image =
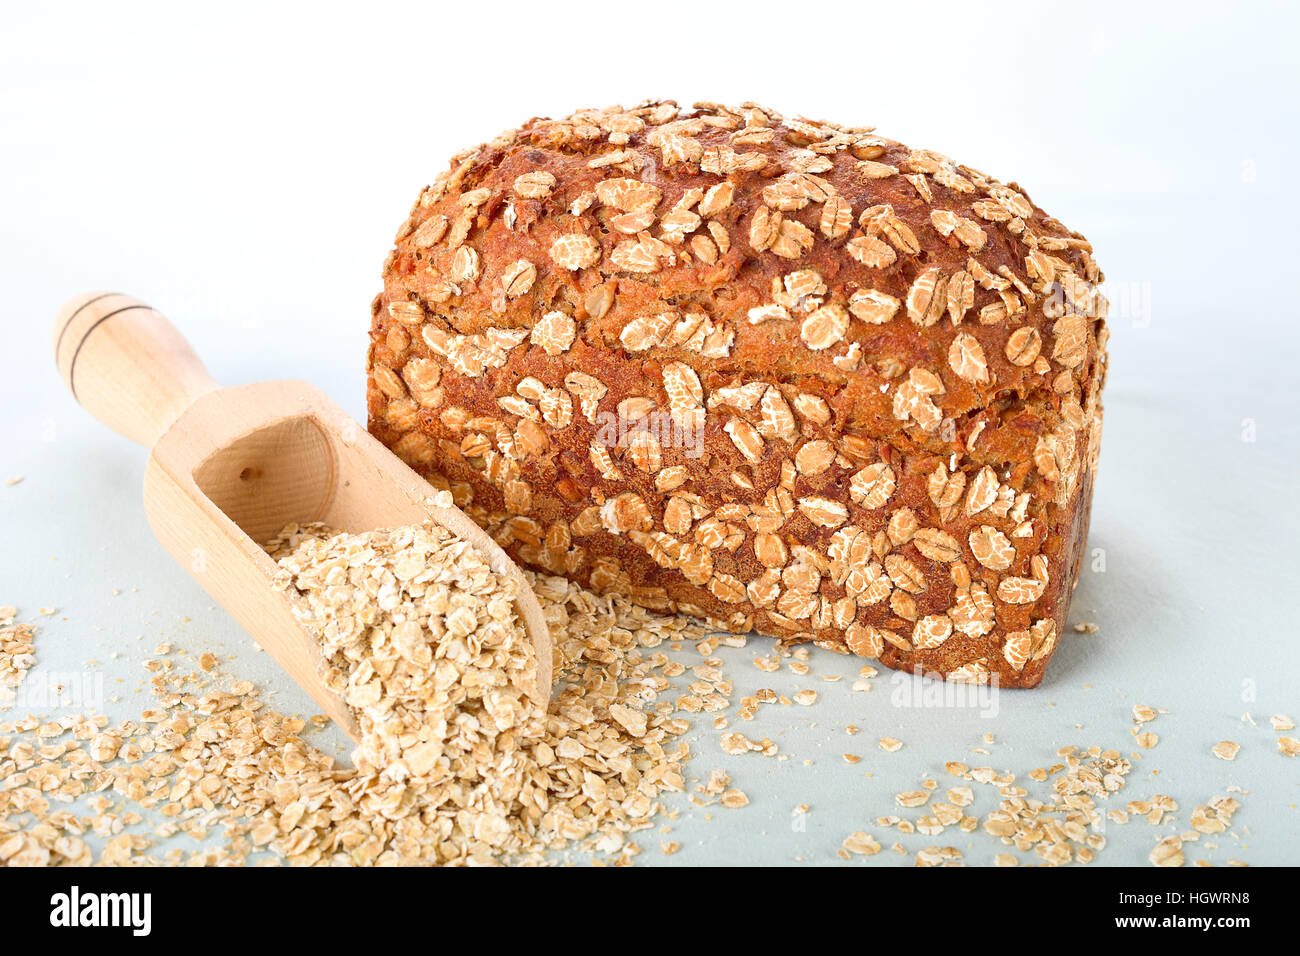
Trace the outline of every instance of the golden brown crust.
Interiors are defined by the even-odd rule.
[[[866,130],[783,118],[768,109],[650,103],[633,110],[585,111],[562,121],[538,120],[462,156],[416,203],[384,267],[385,289],[373,306],[368,397],[371,430],[422,473],[447,487],[519,562],[659,607],[700,614],[722,626],[808,640],[957,679],[1036,686],[1062,631],[1084,543],[1100,430],[1105,360],[1105,302],[1089,244],[1033,205],[1023,191],[931,152],[911,150]]]

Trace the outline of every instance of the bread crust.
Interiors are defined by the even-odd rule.
[[[1016,186],[858,128],[784,118],[760,107],[653,103],[530,122],[454,159],[450,169],[420,194],[384,266],[384,291],[373,301],[367,393],[370,431],[462,505],[522,565],[567,576],[598,591],[616,590],[651,608],[698,614],[724,629],[751,630],[878,658],[886,666],[1001,686],[1036,686],[1060,638],[1082,557],[1100,438],[1107,335],[1100,273],[1086,240],[1043,212]]]

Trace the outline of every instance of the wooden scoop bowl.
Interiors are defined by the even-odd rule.
[[[144,505],[150,524],[163,547],[226,609],[335,722],[357,740],[358,731],[352,711],[318,677],[321,655],[315,638],[294,618],[288,596],[270,586],[277,567],[261,546],[290,522],[320,522],[342,531],[357,532],[433,521],[477,549],[496,572],[519,579],[517,611],[536,648],[539,663],[536,699],[545,706],[551,690],[551,642],[539,604],[521,571],[499,546],[458,508],[433,506],[431,487],[314,386],[299,381],[272,382],[222,389],[213,381],[191,347],[165,317],[137,300],[117,293],[93,293],[74,298],[61,309],[54,324],[54,347],[59,372],[75,397],[95,418],[151,450],[144,478]]]

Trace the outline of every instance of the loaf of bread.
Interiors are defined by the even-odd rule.
[[[1035,687],[1061,636],[1083,553],[1101,430],[1107,331],[1091,244],[1034,205],[1024,191],[931,151],[911,149],[864,128],[789,118],[759,106],[649,102],[633,109],[585,110],[563,120],[536,119],[462,155],[418,198],[384,265],[384,290],[373,302],[367,404],[371,431],[481,523],[518,562],[660,609],[699,615],[720,628],[805,641],[953,680]]]

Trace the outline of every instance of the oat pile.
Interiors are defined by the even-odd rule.
[[[606,853],[621,849],[629,833],[650,826],[663,791],[684,789],[680,765],[689,754],[684,744],[665,747],[689,725],[646,706],[654,697],[653,665],[634,653],[635,631],[593,627],[591,643],[563,642],[558,649],[562,682],[571,664],[580,664],[548,713],[531,700],[536,668],[535,650],[514,610],[515,584],[494,572],[472,547],[438,526],[336,535],[316,526],[289,529],[267,547],[284,572],[279,585],[295,595],[298,618],[320,637],[327,660],[326,682],[357,711],[363,740],[353,755],[356,776],[339,782],[371,834],[370,846],[396,863],[494,862],[586,841]],[[558,633],[569,633],[568,597],[591,598],[556,580],[540,584],[549,625]],[[302,847],[337,852],[328,828]],[[648,631],[640,642],[654,643],[658,636]],[[573,608],[583,618],[596,608]]]
[[[505,716],[518,685],[494,683],[466,692],[438,756],[431,758],[418,734],[404,736],[381,733],[373,746],[361,748],[363,766],[344,768],[303,738],[309,722],[267,709],[251,682],[223,679],[211,654],[187,664],[160,644],[165,659],[147,660],[157,705],[111,727],[106,716],[31,717],[0,725],[0,865],[84,865],[92,862],[211,865],[284,861],[292,865],[540,862],[543,849],[602,853],[602,860],[629,863],[642,850],[631,835],[661,821],[661,794],[685,789],[683,766],[690,752],[680,737],[690,727],[669,702],[656,699],[686,667],[651,649],[665,642],[703,642],[705,627],[688,619],[657,615],[616,597],[598,597],[558,577],[533,583],[552,633],[557,683],[549,714],[523,707]],[[465,637],[448,639],[443,659],[469,674],[471,683],[498,669],[484,664],[481,648],[472,662],[451,659],[475,642]],[[225,844],[192,852],[150,853],[157,842],[180,834],[202,841],[219,831]],[[347,549],[358,544],[351,536],[320,542],[298,531],[305,554]],[[366,763],[385,746],[399,747],[403,758],[380,771]],[[391,705],[406,721],[431,714],[412,701]],[[78,813],[56,806],[86,799],[90,813]],[[522,661],[532,643],[506,638]],[[370,704],[360,711],[367,723],[383,710]],[[84,837],[104,838],[97,857]],[[395,579],[402,555],[387,554]],[[408,597],[419,573],[402,585]],[[488,665],[504,651],[487,651]],[[348,677],[354,688],[370,681]]]
[[[648,825],[662,790],[683,788],[678,762],[687,755],[684,746],[666,752],[662,745],[687,727],[645,710],[641,687],[601,682],[596,695],[566,687],[550,714],[531,701],[536,669],[535,650],[513,608],[516,588],[510,579],[496,574],[473,548],[439,527],[409,528],[360,534],[333,534],[316,526],[291,529],[267,546],[284,571],[279,585],[295,595],[298,618],[321,638],[328,664],[327,683],[357,711],[363,740],[353,755],[357,775],[345,787],[357,796],[355,810],[404,862],[489,862],[492,855],[527,853],[595,837],[606,851],[619,848],[628,832]]]
[[[526,696],[535,691],[536,651],[513,607],[518,587],[510,577],[496,574],[473,547],[439,526],[409,527],[358,534],[334,534],[320,525],[289,527],[266,547],[282,569],[275,586],[293,595],[295,617],[320,640],[326,665],[325,684],[356,712],[363,741],[352,755],[357,770],[395,785],[431,786],[449,778],[479,779],[489,769],[476,766],[486,744],[496,773],[507,774],[514,770],[515,753],[496,753],[496,746],[507,734],[527,738],[544,736],[539,710]],[[469,825],[468,832],[496,827]]]

